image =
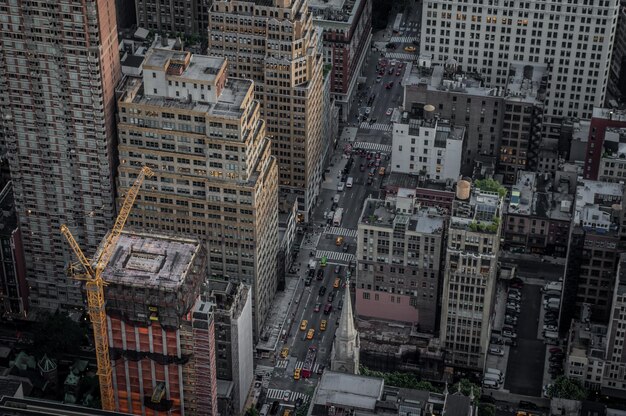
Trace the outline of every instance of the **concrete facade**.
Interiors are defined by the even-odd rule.
[[[259,103],[253,97],[254,86],[251,80],[227,78],[225,59],[168,50],[151,49],[143,65],[143,78],[127,78],[120,89],[119,157],[119,190],[121,195],[131,186],[139,166],[148,164],[156,175],[146,182],[142,198],[129,217],[128,225],[139,229],[195,236],[205,242],[209,254],[208,274],[211,278],[241,281],[252,288],[254,328],[256,337],[265,320],[277,288],[276,263],[279,248],[278,235],[278,169],[265,134],[265,124],[260,118]]]
[[[603,106],[605,97],[619,8],[619,0],[610,0],[599,4],[571,3],[560,1],[549,3],[520,1],[516,0],[491,4],[470,5],[458,0],[436,0],[425,4],[422,16],[420,53],[432,56],[433,61],[440,64],[452,59],[468,71],[482,74],[487,86],[505,86],[511,64],[537,64],[549,66],[549,80],[545,108],[549,123],[558,124],[555,119],[564,117],[591,118],[593,106]],[[585,19],[580,19],[580,15],[589,16]]]
[[[62,237],[58,227],[66,223],[85,253],[93,253],[103,237],[113,224],[115,209],[114,193],[115,157],[115,85],[119,82],[120,70],[114,1],[88,0],[77,7],[74,1],[60,0],[55,2],[39,1],[4,4],[0,6],[0,15],[4,18],[0,39],[0,110],[12,180],[15,204],[23,237],[26,272],[30,288],[31,307],[52,310],[84,306],[80,285],[67,277],[65,268],[73,258],[72,250]],[[64,36],[68,30],[73,36]]]
[[[604,168],[600,170],[602,158],[609,158],[612,153],[618,154],[620,139],[618,130],[626,128],[626,112],[619,110],[614,110],[598,107],[593,109],[593,116],[591,120],[589,134],[584,162],[584,167],[583,176],[585,179],[598,180],[600,174],[607,176],[604,172]],[[613,133],[617,132],[617,135],[609,133],[608,140],[618,143],[614,145],[605,144],[607,131]],[[606,146],[609,151],[604,151]]]
[[[441,345],[447,352],[446,363],[452,366],[482,371],[485,365],[491,330],[496,290],[497,267],[501,232],[502,206],[502,197],[496,192],[484,191],[474,187],[470,194],[462,195],[458,190],[449,224],[442,297],[440,333]]]
[[[444,226],[444,220],[436,208],[422,208],[415,202],[415,190],[399,189],[397,195],[388,197],[385,201],[370,199],[366,200],[358,227],[356,310],[358,316],[413,324],[422,331],[434,332],[437,326],[437,311]]]
[[[137,26],[165,34],[172,34],[175,36],[179,34],[200,36],[199,37],[206,38],[206,31],[208,24],[208,14],[213,0],[195,0],[169,1],[165,2],[157,0],[135,0]]]
[[[283,0],[257,1],[226,0],[213,3],[209,16],[208,54],[216,56],[221,56],[229,60],[229,71],[231,75],[255,81],[255,95],[261,105],[261,115],[267,125],[267,133],[272,143],[272,151],[278,162],[279,170],[279,184],[281,192],[295,194],[298,199],[298,208],[307,221],[319,193],[323,169],[323,139],[322,134],[323,108],[323,59],[318,36],[307,1],[293,2]],[[290,199],[281,197],[287,204]]]

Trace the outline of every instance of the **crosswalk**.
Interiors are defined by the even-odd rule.
[[[288,364],[289,364],[289,360],[279,360],[276,364],[275,368],[287,368]]]
[[[357,230],[340,227],[326,227],[324,231],[324,234],[330,234],[348,237],[356,238],[357,236],[358,231]]]
[[[257,365],[255,369],[255,376],[264,376],[273,372],[273,367],[266,366],[262,365]]]
[[[405,61],[412,61],[416,59],[417,55],[413,53],[392,52],[388,53],[385,53],[385,57],[389,59],[395,59]]]
[[[316,257],[319,258],[326,256],[329,261],[333,260],[348,263],[355,260],[355,255],[348,253],[331,251],[321,250],[316,250]]]
[[[377,123],[361,122],[360,127],[362,129],[377,130],[381,131],[390,132],[392,129],[392,124],[388,123]]]
[[[404,43],[411,43],[419,40],[419,36],[394,36],[391,38],[391,42]]]
[[[392,146],[390,145],[378,143],[364,142],[355,142],[353,146],[354,149],[361,149],[373,151],[378,151],[388,153],[390,153],[392,149]]]
[[[319,369],[320,365],[321,364],[317,363],[313,365],[312,373],[316,374]],[[295,367],[296,368],[302,368],[304,365],[304,361],[297,361]]]
[[[300,397],[304,403],[309,399],[309,395],[305,393],[279,389],[267,389],[267,398],[272,400],[279,399],[284,400],[285,394],[286,392],[289,393],[289,402],[295,401]]]

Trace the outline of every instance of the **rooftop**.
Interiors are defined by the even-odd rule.
[[[568,351],[569,355],[577,355],[582,358],[584,357],[591,358],[604,359],[606,347],[607,335],[607,325],[586,323],[573,319],[570,328],[570,341],[568,347]],[[585,355],[580,356],[581,353]]]
[[[195,257],[201,246],[196,240],[148,234],[122,232],[115,247],[112,248],[113,254],[102,275],[103,279],[108,282],[128,286],[148,287],[171,290],[182,286],[189,272]],[[98,258],[102,249],[101,244],[94,258]]]
[[[594,107],[593,111],[592,118],[597,118],[609,120],[619,121],[626,122],[626,111],[622,110],[612,109],[606,108]]]
[[[577,187],[576,196],[574,219],[575,224],[584,228],[588,231],[594,231],[600,234],[605,234],[610,233],[614,234],[618,231],[619,223],[612,220],[613,211],[621,207],[621,200],[623,192],[623,185],[619,183],[611,183],[589,180],[582,180]]]
[[[542,84],[543,79],[547,72],[547,68],[543,66],[524,65],[518,64],[512,64],[509,70],[509,74],[505,95],[506,99],[524,102],[529,102],[544,101],[546,86]]]
[[[562,182],[558,184],[558,188],[555,190],[551,177],[533,172],[521,171],[518,174],[517,184],[512,187],[510,201],[508,208],[508,213],[511,214],[525,216],[534,216],[558,220],[569,221],[571,217],[572,208],[574,196],[568,193],[569,183]]]
[[[387,200],[369,199],[365,202],[361,217],[361,224],[380,227],[391,228],[396,228],[401,227],[409,231],[426,234],[437,234],[443,232],[444,221],[443,217],[437,208],[429,207],[421,207],[413,204],[409,206],[402,201],[395,200],[388,198]],[[406,198],[413,200],[415,195],[413,190],[412,196],[402,195],[402,187],[398,192],[397,198],[403,199]]]
[[[382,398],[384,383],[383,378],[378,378],[349,374],[330,371],[326,370],[323,374],[319,383],[313,399],[313,405],[346,407],[374,411],[377,402]]]
[[[245,98],[253,87],[253,82],[249,80],[233,78],[228,78],[224,87],[219,96],[214,102],[190,100],[188,97],[174,98],[158,96],[146,96],[144,92],[142,79],[137,77],[126,77],[121,87],[122,95],[119,101],[124,102],[159,107],[192,111],[206,114],[218,117],[238,119],[242,116],[244,110],[243,106]]]
[[[322,21],[323,25],[334,22],[339,22],[352,24],[354,21],[354,13],[359,7],[360,2],[365,0],[309,0],[308,5],[313,15],[314,21]]]
[[[498,182],[489,179],[482,181],[475,181],[468,198],[463,200],[458,198],[454,201],[452,215],[450,221],[450,225],[455,228],[468,228],[472,231],[476,231],[494,233],[498,231],[502,212],[502,199],[506,191]],[[480,185],[483,189],[479,188]]]
[[[163,70],[169,75],[189,79],[200,82],[204,81],[210,83],[214,82],[218,73],[226,67],[226,59],[222,57],[213,57],[191,53],[186,51],[180,51],[168,49],[152,48],[147,52],[144,64],[144,68],[157,69]]]

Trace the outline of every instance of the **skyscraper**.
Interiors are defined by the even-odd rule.
[[[260,118],[258,101],[253,98],[253,81],[227,77],[227,64],[225,59],[163,49],[151,49],[147,54],[143,67],[143,78],[128,78],[120,88],[119,111],[119,192],[121,196],[132,184],[138,166],[147,165],[154,170],[155,176],[148,181],[129,218],[129,225],[137,228],[197,237],[206,243],[208,255],[208,272],[211,278],[242,281],[252,288],[253,328],[258,336],[277,288],[278,220],[277,166],[265,134],[265,124]]]
[[[279,184],[281,191],[297,194],[298,208],[307,218],[317,196],[322,174],[322,101],[323,63],[318,36],[313,24],[307,1],[278,0],[254,1],[225,0],[213,3],[209,16],[209,27],[208,48],[209,54],[229,58],[229,72],[231,76],[255,80],[255,95],[261,104],[263,117],[267,124],[267,133],[272,141],[272,151],[279,164]]]
[[[490,187],[479,188],[480,182],[470,192],[470,183],[461,180],[457,184],[457,194],[448,228],[448,244],[446,253],[444,278],[442,295],[440,336],[442,345],[448,352],[446,359],[451,365],[482,371],[486,360],[495,296],[498,256],[501,230],[502,208],[502,197]]]
[[[605,100],[612,47],[617,23],[619,0],[610,0],[599,2],[572,2],[563,0],[550,2],[520,0],[502,1],[482,1],[471,4],[457,0],[433,0],[425,3],[422,16],[421,53],[431,55],[434,62],[441,63],[452,59],[467,71],[481,73],[487,85],[505,87],[508,81],[510,65],[549,65],[549,78],[545,107],[549,123],[556,125],[556,120],[564,117],[591,118],[593,106],[601,106]]]
[[[3,2],[0,6],[0,16],[4,17],[0,32],[0,113],[4,122],[5,138],[14,190],[15,204],[22,232],[31,306],[50,309],[83,305],[80,286],[65,275],[65,267],[71,259],[71,250],[63,241],[58,227],[65,222],[70,227],[82,248],[88,253],[93,253],[110,226],[114,217],[115,125],[115,87],[120,75],[120,70],[114,1],[86,0],[79,4],[72,0],[36,1],[25,2]]]
[[[207,21],[208,13],[212,0],[193,0],[171,1],[166,2],[157,0],[135,0],[136,13],[138,26],[151,30],[163,33],[194,35],[206,38]]]

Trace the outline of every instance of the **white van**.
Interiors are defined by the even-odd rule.
[[[504,375],[500,370],[492,368],[486,368],[485,373],[486,374],[495,374],[501,378],[503,378]]]
[[[353,185],[353,177],[348,177],[345,187],[346,186],[347,188],[351,188]]]
[[[495,382],[497,381],[489,380],[484,380],[483,383],[483,387],[493,389],[499,389],[499,383]]]
[[[337,185],[337,190],[338,192],[342,192],[344,191],[345,183],[343,182],[339,182],[338,187]]]
[[[488,380],[494,381],[498,383],[498,384],[502,383],[503,380],[497,375],[492,373],[488,373],[484,375],[483,381]]]
[[[333,202],[337,204],[338,204],[340,199],[340,195],[338,194],[336,194],[333,199]]]
[[[556,309],[558,310],[560,306],[560,299],[556,298],[552,298],[545,302],[544,301],[544,305],[546,309]]]
[[[562,290],[562,282],[550,282],[546,284],[543,289],[545,291],[556,291],[561,292]]]

